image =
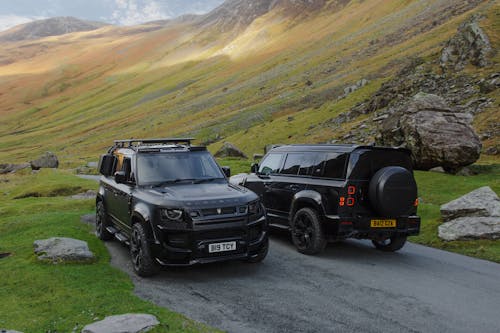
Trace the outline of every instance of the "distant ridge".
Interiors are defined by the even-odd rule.
[[[39,20],[16,26],[4,32],[0,33],[0,41],[10,42],[37,39],[52,36],[57,36],[73,32],[90,31],[109,25],[101,22],[86,21],[71,17],[56,17],[42,20]]]

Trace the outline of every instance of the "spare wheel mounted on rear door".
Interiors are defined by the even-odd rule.
[[[395,217],[408,214],[414,204],[417,193],[417,185],[411,172],[403,167],[397,166],[389,166],[381,169],[376,172],[371,179],[369,185],[369,197],[372,208],[382,216],[386,216]]]

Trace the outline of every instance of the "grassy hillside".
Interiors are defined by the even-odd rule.
[[[248,153],[260,152],[264,144],[280,142],[321,142],[341,137],[363,118],[338,128],[331,126],[328,121],[366,98],[397,72],[409,57],[419,56],[428,59],[434,57],[448,38],[456,32],[457,26],[473,12],[483,12],[488,18],[482,21],[496,49],[500,49],[499,6],[496,1],[392,0],[327,1],[324,9],[304,16],[294,16],[278,8],[259,17],[244,29],[223,34],[189,20],[172,22],[164,26],[150,25],[126,28],[106,27],[90,32],[84,32],[27,42],[5,43],[0,51],[0,162],[19,162],[29,160],[46,150],[57,152],[64,165],[77,165],[87,160],[95,160],[97,155],[116,138],[193,135],[202,143],[214,143],[210,149],[215,149],[225,140],[235,143]],[[363,78],[370,80],[369,84],[344,99],[338,100],[344,88]],[[478,126],[499,115],[498,96],[493,96],[498,101],[477,119]],[[498,54],[494,66],[485,70],[481,75],[498,70]],[[498,144],[496,136],[485,143],[492,145]]]

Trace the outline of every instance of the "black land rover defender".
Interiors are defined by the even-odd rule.
[[[314,254],[323,250],[327,242],[349,238],[371,239],[376,248],[385,251],[395,251],[402,248],[408,236],[419,234],[420,219],[417,215],[417,187],[413,175],[410,152],[404,149],[368,146],[346,145],[286,145],[271,149],[263,158],[260,165],[253,164],[251,174],[242,174],[231,177],[231,183],[244,186],[256,192],[261,198],[265,207],[270,226],[291,230],[292,239],[299,252],[307,254]]]
[[[156,273],[161,265],[187,265],[234,259],[241,259],[251,262],[261,262],[267,254],[268,244],[267,223],[263,207],[257,195],[243,187],[230,184],[227,179],[230,173],[228,168],[220,168],[206,148],[191,145],[191,139],[150,139],[146,140],[118,140],[100,160],[99,169],[102,175],[96,201],[96,235],[104,241],[113,237],[129,245],[134,269],[139,276],[148,276]]]

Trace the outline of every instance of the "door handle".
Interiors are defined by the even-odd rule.
[[[290,185],[289,188],[290,189],[294,191],[298,190],[301,188],[299,186],[295,185]]]

